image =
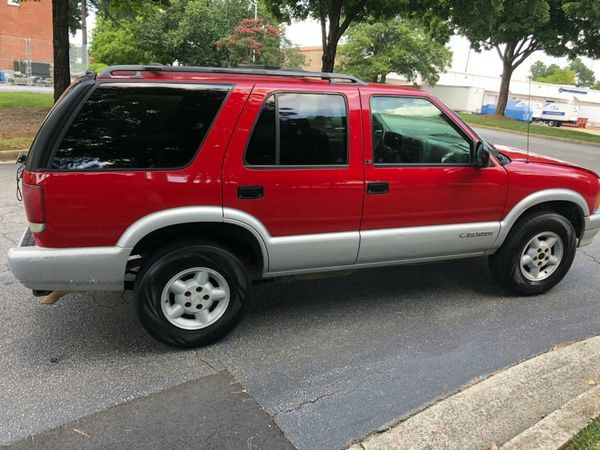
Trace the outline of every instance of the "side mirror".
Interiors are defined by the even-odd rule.
[[[489,151],[486,147],[487,147],[482,141],[478,141],[476,145],[475,150],[475,166],[479,168],[489,167],[490,156]]]

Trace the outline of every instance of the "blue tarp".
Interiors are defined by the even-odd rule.
[[[505,116],[515,120],[526,122],[530,122],[532,120],[533,112],[529,107],[527,103],[520,101],[512,100],[508,100],[507,105],[505,112]],[[485,115],[491,115],[495,114],[496,108],[496,104],[487,104],[482,106],[480,114]]]

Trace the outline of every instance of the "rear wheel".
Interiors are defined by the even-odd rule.
[[[552,127],[556,127],[557,125],[556,126],[556,121],[552,120],[548,121],[547,122],[548,126]]]
[[[158,340],[169,345],[188,348],[210,344],[223,336],[233,329],[241,317],[243,302],[249,291],[250,283],[245,269],[238,259],[226,249],[212,243],[182,242],[158,252],[145,264],[136,280],[135,294],[138,316],[145,329]]]
[[[572,224],[564,217],[558,214],[550,212],[543,212],[526,216],[517,222],[503,244],[497,252],[490,257],[490,265],[493,275],[499,283],[514,293],[521,295],[534,295],[544,293],[561,281],[568,271],[575,257],[577,238]]]

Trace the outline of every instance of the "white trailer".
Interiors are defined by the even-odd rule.
[[[551,102],[537,102],[532,104],[533,121],[541,121],[552,127],[559,127],[564,123],[576,123],[579,117],[579,106],[565,103]]]

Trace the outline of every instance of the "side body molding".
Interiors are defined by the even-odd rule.
[[[500,247],[510,231],[512,227],[523,213],[530,208],[538,204],[555,201],[564,201],[576,204],[581,210],[584,218],[590,215],[589,207],[583,196],[575,191],[567,189],[548,189],[536,192],[526,197],[516,204],[506,215],[500,223],[500,231],[494,245],[495,248]]]
[[[582,211],[586,225],[590,211],[585,199],[577,192],[565,189],[549,189],[531,194],[515,205],[501,222],[472,223],[377,230],[370,230],[273,237],[261,221],[255,217],[241,210],[216,206],[195,206],[175,208],[156,212],[143,217],[128,227],[117,243],[117,247],[130,251],[140,240],[153,231],[173,225],[198,222],[227,223],[244,228],[254,236],[262,252],[263,262],[262,272],[265,277],[289,274],[306,273],[340,269],[426,261],[490,254],[500,247],[518,218],[528,209],[539,204],[552,201],[564,201],[576,204]]]
[[[256,236],[264,246],[263,259],[265,263],[263,275],[268,276],[272,274],[283,272],[301,270],[309,268],[351,265],[356,261],[360,239],[359,231],[273,237],[259,220],[250,214],[231,208],[224,208],[224,222],[236,224],[246,228]]]

